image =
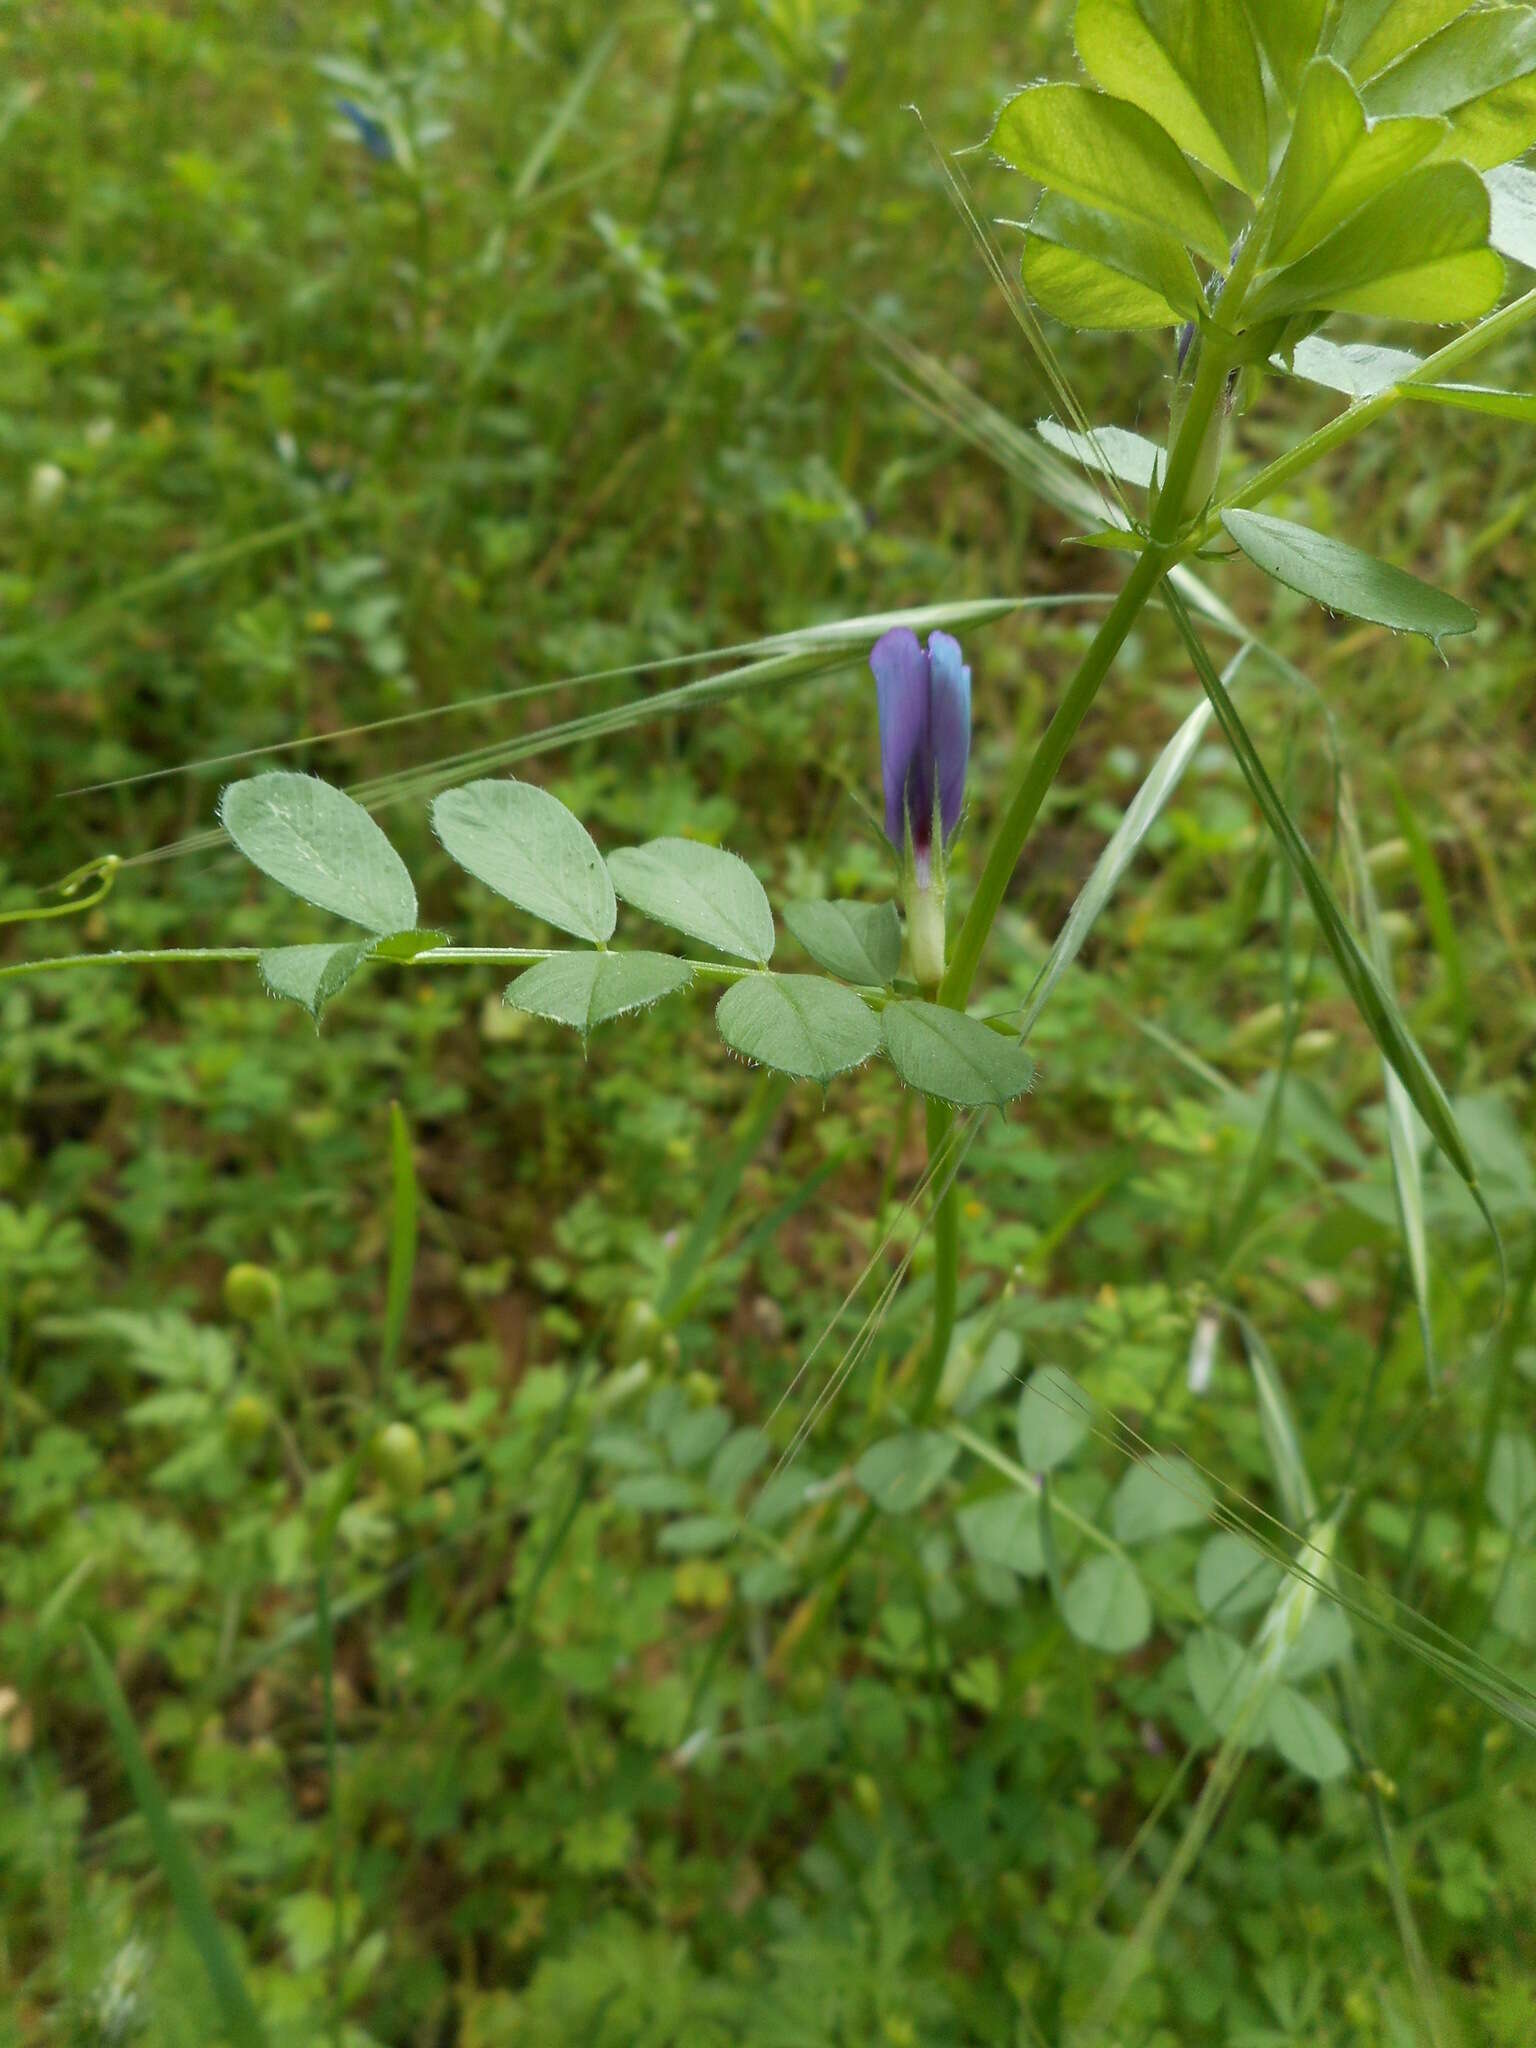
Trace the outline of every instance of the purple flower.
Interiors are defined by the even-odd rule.
[[[893,628],[873,648],[869,663],[876,679],[888,839],[900,854],[910,843],[921,882],[927,882],[936,826],[946,847],[956,830],[963,804],[970,738],[972,672],[963,662],[958,641],[940,630],[931,634],[926,653],[910,628]]]

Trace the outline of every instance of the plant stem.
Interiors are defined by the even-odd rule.
[[[956,1112],[949,1104],[930,1101],[927,1107],[927,1140],[930,1175],[938,1188],[933,1220],[935,1256],[933,1313],[929,1352],[919,1383],[911,1421],[920,1428],[933,1413],[952,1339],[958,1292],[958,1164],[952,1155]]]
[[[1132,626],[1173,560],[1171,549],[1151,543],[1141,555],[1134,570],[1094,638],[1031,759],[995,835],[965,919],[959,931],[938,998],[949,1007],[963,1009],[969,997],[981,956],[1044,798],[1056,779],[1071,743]],[[1193,404],[1182,441],[1197,421]]]

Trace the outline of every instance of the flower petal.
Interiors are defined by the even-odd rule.
[[[929,660],[911,629],[895,628],[883,635],[870,654],[870,666],[876,677],[887,835],[897,852],[905,850],[908,819],[915,848],[930,844],[933,801],[933,747],[931,730]]]
[[[931,742],[934,753],[944,836],[947,842],[957,828],[963,804],[969,752],[971,720],[971,670],[963,661],[958,641],[940,630],[930,634],[928,651],[931,674]]]

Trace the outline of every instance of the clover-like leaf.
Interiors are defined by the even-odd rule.
[[[902,939],[900,920],[894,902],[871,905],[850,900],[793,902],[782,908],[786,928],[818,965],[845,981],[876,988],[889,986],[899,971]]]
[[[562,953],[534,965],[507,987],[503,1000],[510,1008],[573,1028],[585,1039],[601,1024],[645,1009],[689,985],[694,975],[691,964],[676,957],[648,951],[617,953]]]
[[[408,930],[416,924],[417,906],[413,883],[402,861],[370,814],[352,798],[317,777],[289,771],[271,771],[224,788],[219,803],[219,819],[238,849],[261,871],[300,898],[380,935]]]
[[[775,936],[771,909],[761,883],[746,862],[731,853],[682,838],[663,837],[636,848],[619,849],[608,858],[609,872],[618,895],[643,914],[700,942],[759,965],[766,965],[773,952]]]
[[[883,1014],[884,1049],[903,1080],[923,1094],[961,1107],[1003,1107],[1031,1088],[1035,1064],[1013,1040],[954,1010],[922,1000],[890,1004]]]
[[[598,849],[578,819],[563,803],[538,786],[507,777],[472,782],[439,794],[431,806],[432,823],[445,849],[461,867],[523,910],[562,931],[594,943],[605,943],[615,928],[617,909],[613,885]]]
[[[861,998],[838,983],[819,976],[763,973],[746,976],[726,991],[716,1008],[716,1025],[727,1045],[743,1057],[794,1078],[814,1080],[825,1087],[834,1077],[864,1063],[879,1051],[882,1038],[878,1021]]]

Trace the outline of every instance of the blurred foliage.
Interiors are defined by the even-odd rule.
[[[1536,1351],[1522,1321],[1487,1347],[1500,1293],[1486,1236],[1443,1169],[1427,1174],[1440,1383],[1431,1391],[1396,1230],[1376,1058],[1275,864],[1232,761],[1211,744],[1036,1031],[1037,1092],[967,1156],[964,1283],[971,1448],[912,1474],[823,1612],[799,1599],[877,1484],[926,1328],[926,1247],[908,1210],[921,1136],[893,1076],[781,1095],[726,1057],[703,1016],[667,1011],[589,1049],[501,1010],[498,976],[378,974],[314,1032],[235,967],[0,982],[0,1714],[8,1795],[0,1812],[0,2042],[207,2042],[217,2030],[78,1648],[82,1622],[102,1641],[274,2041],[418,2044],[949,2044],[1072,2040],[1187,1828],[1214,1743],[1186,1653],[1211,1617],[1241,1638],[1258,1620],[1211,1597],[1208,1513],[1150,1529],[1122,1504],[1133,1441],[1183,1455],[1259,1513],[1286,1514],[1232,1305],[1268,1340],[1323,1502],[1341,1497],[1354,1647],[1315,1666],[1306,1695],[1348,1732],[1349,1769],[1319,1785],[1264,1747],[1250,1755],[1122,2010],[1117,2043],[1528,2043],[1535,1834],[1525,1708],[1536,1650],[1527,1473]],[[222,770],[65,797],[66,790],[382,719],[441,711],[310,755],[339,781],[416,765],[650,685],[553,683],[934,596],[1113,588],[1113,560],[1063,548],[1063,521],[892,385],[855,315],[888,323],[1021,424],[1050,401],[955,212],[909,102],[947,147],[974,142],[1017,79],[1061,64],[1067,7],[793,0],[117,5],[74,0],[5,20],[0,327],[0,911],[101,852],[142,855],[210,822]],[[1330,838],[1333,733],[1352,778],[1413,1024],[1457,1096],[1522,1288],[1536,1235],[1529,465],[1520,433],[1468,414],[1398,419],[1301,494],[1307,519],[1433,568],[1485,615],[1448,672],[1429,649],[1328,622],[1237,571],[1224,583],[1317,685],[1245,700],[1319,847]],[[832,680],[561,755],[550,780],[596,830],[724,839],[788,896],[883,886],[868,680],[857,662]],[[1158,620],[1131,644],[1044,818],[999,936],[994,1006],[1020,1002],[1077,888],[1195,687]],[[10,950],[272,941],[273,901],[231,860],[201,856],[132,866],[84,918],[7,932]],[[975,635],[979,822],[1084,643],[1071,611]],[[1062,1461],[1040,1563],[965,1519],[1019,1452],[1015,1382],[1046,1362],[1092,1395],[1096,1428]],[[1152,1631],[1125,1655],[1074,1641],[1049,1592],[1134,1535]],[[1069,366],[1092,416],[1160,431],[1172,341],[1156,336],[1079,348]],[[409,1127],[420,1208],[411,1313],[397,1362],[381,1339],[391,1238],[390,1101]],[[882,1279],[916,1238],[912,1275],[798,1457],[774,1469],[852,1339],[869,1294],[817,1345],[873,1253]],[[391,820],[425,904],[467,940],[507,936],[405,804]],[[1302,415],[1292,389],[1243,422],[1250,456],[1287,446]],[[316,1567],[332,1520],[334,1785]],[[1505,1675],[1505,1691],[1415,1653],[1436,1626]]]

